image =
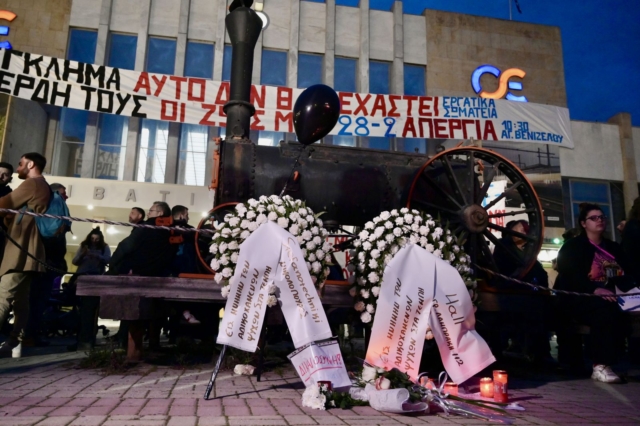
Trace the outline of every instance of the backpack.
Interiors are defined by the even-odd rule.
[[[62,234],[62,235],[70,229],[72,223],[68,220],[47,218],[43,217],[36,217],[35,220],[39,231],[42,237],[49,238]],[[49,203],[45,212],[47,214],[59,216],[69,216],[69,210],[64,199],[62,197],[57,191],[52,191]]]

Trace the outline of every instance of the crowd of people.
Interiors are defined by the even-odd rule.
[[[2,214],[0,238],[1,255],[0,270],[0,324],[9,336],[0,346],[0,356],[19,353],[22,346],[44,346],[49,344],[46,338],[49,332],[43,319],[54,286],[68,270],[66,259],[66,233],[71,230],[70,221],[36,218],[27,214]],[[195,248],[196,233],[177,230],[162,230],[134,227],[129,235],[121,241],[113,254],[99,227],[94,227],[80,244],[72,262],[76,267],[74,278],[81,275],[124,274],[165,277],[199,272]],[[68,216],[66,188],[58,183],[48,184],[42,174],[47,160],[39,153],[27,153],[21,157],[16,173],[24,182],[13,191],[9,187],[14,171],[11,164],[0,162],[0,208]],[[95,344],[99,297],[72,297],[68,299],[78,313],[76,323],[70,326],[77,335],[78,343],[70,346],[70,350],[90,350]],[[139,207],[132,208],[129,214],[129,223],[172,227],[193,228],[188,225],[189,211],[187,207],[178,205],[171,208],[166,202],[157,201],[146,211]],[[181,306],[178,313],[188,324],[200,324],[187,307]],[[54,203],[62,203],[62,210],[51,211]],[[13,326],[8,328],[7,319],[13,312]],[[73,281],[66,291],[73,292]]]

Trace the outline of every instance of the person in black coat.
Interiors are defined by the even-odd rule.
[[[611,369],[611,365],[617,362],[625,329],[624,317],[614,293],[605,287],[607,282],[623,275],[628,268],[621,246],[605,237],[607,218],[598,205],[591,204],[583,204],[578,219],[582,234],[566,242],[559,252],[557,261],[558,275],[554,288],[573,292],[593,294],[601,297],[574,296],[568,295],[560,298],[560,308],[565,317],[574,319],[581,323],[589,326],[591,330],[593,371],[592,379],[608,383],[614,383],[622,381]]]

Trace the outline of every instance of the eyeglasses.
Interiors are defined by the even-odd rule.
[[[590,216],[585,219],[590,220],[591,220],[595,222],[598,221],[602,221],[602,222],[606,221],[607,217],[608,216],[602,215],[593,215],[595,216]]]

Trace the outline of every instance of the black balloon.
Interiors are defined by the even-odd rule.
[[[310,145],[327,135],[334,127],[338,121],[340,110],[340,102],[337,93],[330,87],[322,84],[318,84],[309,87],[301,93],[294,106],[294,126],[298,141],[304,145]]]

